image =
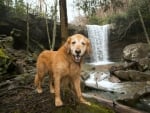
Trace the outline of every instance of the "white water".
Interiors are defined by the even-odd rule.
[[[113,83],[109,81],[110,75],[111,74],[107,72],[106,74],[106,72],[102,72],[97,74],[97,72],[90,74],[90,78],[85,81],[85,85],[96,89],[99,89],[107,91],[111,91],[121,93],[126,93],[124,89],[125,83]],[[99,78],[97,79],[94,78]]]
[[[86,25],[88,33],[88,36],[91,42],[92,48],[92,62],[96,64],[105,64],[109,62],[108,57],[109,59],[108,48],[108,42],[109,30],[110,26],[108,25],[98,26],[100,25]]]

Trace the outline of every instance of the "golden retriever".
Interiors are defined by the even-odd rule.
[[[55,93],[55,106],[62,106],[63,104],[63,103],[60,96],[60,84],[61,78],[67,76],[71,79],[75,89],[77,96],[78,97],[80,102],[83,103],[90,105],[91,104],[84,99],[83,99],[80,86],[80,77],[81,65],[83,57],[86,53],[89,54],[91,50],[91,45],[89,40],[84,36],[80,34],[76,34],[74,35],[69,37],[63,46],[57,51],[46,50],[41,53],[40,54],[37,60],[37,74],[36,72],[34,83],[35,81],[35,86],[37,87],[37,91],[38,93],[42,93],[42,91],[41,84],[44,77],[44,75],[48,73],[50,76],[50,91],[51,93]],[[54,80],[54,86],[53,88],[52,80]]]

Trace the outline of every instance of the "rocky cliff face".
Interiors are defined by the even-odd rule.
[[[128,45],[137,43],[142,42],[146,43],[146,39],[144,35],[145,34],[136,34],[138,35],[126,34],[127,35],[123,38],[121,38],[117,35],[116,31],[117,33],[117,29],[113,28],[110,30],[109,43],[109,50],[110,60],[113,61],[117,61],[122,59],[122,54],[124,47]]]

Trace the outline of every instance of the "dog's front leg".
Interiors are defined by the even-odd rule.
[[[91,105],[89,101],[88,103],[82,96],[82,94],[80,86],[80,77],[77,77],[76,79],[75,77],[73,81],[75,89],[77,96],[78,97],[80,102],[88,105]]]
[[[55,95],[55,106],[62,106],[63,104],[63,103],[60,96],[60,76],[56,74],[54,74],[54,81]]]

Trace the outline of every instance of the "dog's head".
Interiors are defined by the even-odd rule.
[[[90,54],[91,50],[91,45],[89,39],[88,39],[84,36],[80,34],[76,34],[72,36],[70,36],[67,40],[67,41],[65,45],[67,49],[67,52],[72,55],[73,58],[75,62],[80,62],[82,58],[85,54]]]

